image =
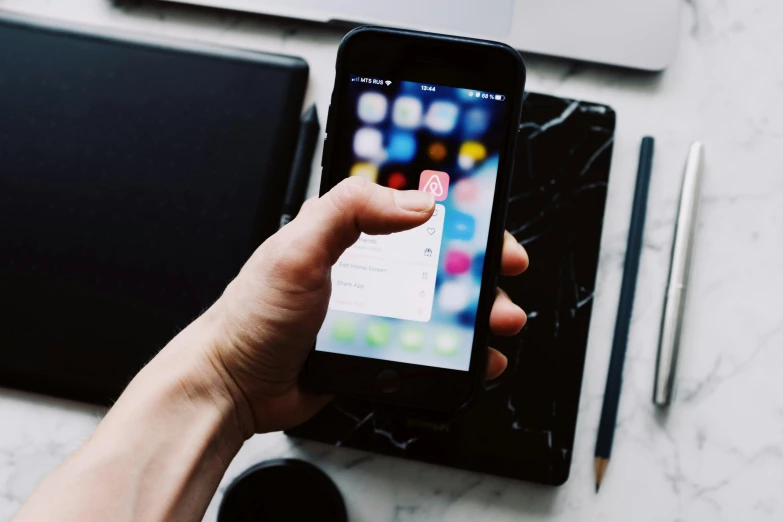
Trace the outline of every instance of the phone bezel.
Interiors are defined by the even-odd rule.
[[[347,176],[348,158],[340,169],[341,159],[334,156],[335,144],[350,143],[350,129],[341,128],[336,123],[344,111],[350,111],[347,93],[351,74],[467,88],[505,94],[507,107],[504,118],[504,142],[501,151],[481,287],[469,369],[462,371],[312,350],[303,375],[308,388],[412,407],[450,411],[466,406],[481,388],[486,368],[489,316],[496,292],[507,204],[525,81],[525,67],[519,54],[508,46],[493,42],[432,34],[363,26],[346,35],[338,51],[335,81],[327,124],[320,192],[322,195]],[[388,394],[377,389],[375,377],[386,369],[397,373],[401,384],[398,390]]]

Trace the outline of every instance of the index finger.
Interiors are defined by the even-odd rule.
[[[501,262],[501,274],[505,276],[515,276],[520,274],[528,268],[529,264],[529,259],[526,251],[508,231],[505,231]]]

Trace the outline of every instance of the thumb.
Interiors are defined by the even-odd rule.
[[[401,191],[380,186],[360,177],[352,177],[342,181],[323,196],[304,205],[298,216],[288,225],[301,241],[307,244],[320,246],[328,258],[329,266],[333,265],[344,251],[356,242],[361,233],[373,234],[386,234],[410,229],[425,223],[430,217],[435,207],[435,200],[431,193],[413,190]]]

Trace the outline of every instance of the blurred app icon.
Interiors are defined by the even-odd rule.
[[[486,149],[484,145],[475,141],[465,141],[460,148],[458,158],[458,163],[463,170],[468,170],[474,167],[476,163],[486,159]]]
[[[424,334],[421,329],[412,327],[405,327],[400,334],[400,343],[402,348],[407,351],[412,352],[420,351],[422,349],[424,341]]]
[[[353,320],[345,317],[340,317],[335,319],[332,325],[332,336],[336,341],[343,342],[350,342],[354,340],[356,328]]]
[[[354,164],[350,171],[350,176],[358,176],[363,177],[375,183],[377,182],[378,170],[376,166],[371,163],[362,162]]]
[[[387,100],[385,96],[376,92],[365,92],[359,97],[357,111],[358,116],[364,123],[371,124],[379,123],[385,119],[388,106]]]
[[[419,187],[419,191],[430,192],[434,195],[436,201],[443,201],[448,197],[449,175],[445,172],[430,170],[423,170],[420,176]]]
[[[473,260],[472,265],[472,269],[471,273],[476,280],[480,281],[482,277],[485,258],[484,252],[481,252],[476,254]]]
[[[456,183],[453,189],[455,202],[460,205],[467,205],[476,202],[479,196],[480,190],[478,183],[474,180],[469,178],[465,178]]]
[[[471,329],[475,328],[476,322],[478,301],[474,300],[470,305],[460,312],[456,314],[456,320],[457,324],[465,327]]]
[[[394,189],[400,190],[404,188],[407,184],[407,178],[403,173],[399,172],[395,172],[390,174],[387,182],[387,186]]]
[[[450,249],[446,254],[444,261],[444,267],[447,274],[452,275],[459,275],[470,271],[471,261],[470,255],[463,251],[455,249]]]
[[[436,101],[431,104],[427,112],[425,119],[426,125],[434,132],[443,134],[450,133],[454,128],[456,124],[459,112],[458,106],[454,103],[443,101]]]
[[[383,136],[381,132],[376,129],[369,127],[363,127],[357,131],[354,136],[353,145],[355,155],[362,158],[371,159],[381,159],[384,153],[383,148]]]
[[[469,214],[464,213],[455,209],[450,211],[444,224],[444,234],[447,239],[452,240],[457,240],[468,241],[472,239],[475,233],[476,223],[475,218]]]
[[[467,281],[460,282],[456,281],[446,281],[438,290],[438,305],[441,310],[446,313],[456,313],[460,312],[470,304],[470,299],[471,283]]]
[[[391,328],[387,323],[376,321],[369,324],[367,329],[366,338],[367,343],[371,346],[379,347],[387,345],[390,339]]]
[[[465,112],[463,119],[463,125],[466,134],[473,137],[481,136],[488,130],[490,121],[489,113],[485,110],[478,108],[473,108]]]
[[[446,158],[447,150],[445,146],[442,142],[436,141],[431,144],[428,149],[428,155],[431,160],[438,162],[442,161]]]
[[[457,333],[453,331],[441,331],[436,335],[435,344],[435,352],[441,355],[452,355],[456,353],[458,349],[459,337]]]
[[[392,111],[392,120],[395,125],[401,128],[408,129],[412,129],[420,127],[423,110],[422,104],[418,99],[410,96],[400,96],[394,103]]]
[[[387,149],[387,160],[394,162],[408,162],[412,160],[416,153],[416,141],[413,134],[409,132],[393,132],[390,137],[389,143]]]

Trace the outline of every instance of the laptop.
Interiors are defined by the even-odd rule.
[[[370,24],[468,36],[503,41],[523,51],[654,71],[663,70],[673,61],[678,39],[681,0],[486,0],[476,1],[454,0],[167,0],[320,22],[355,25]]]

